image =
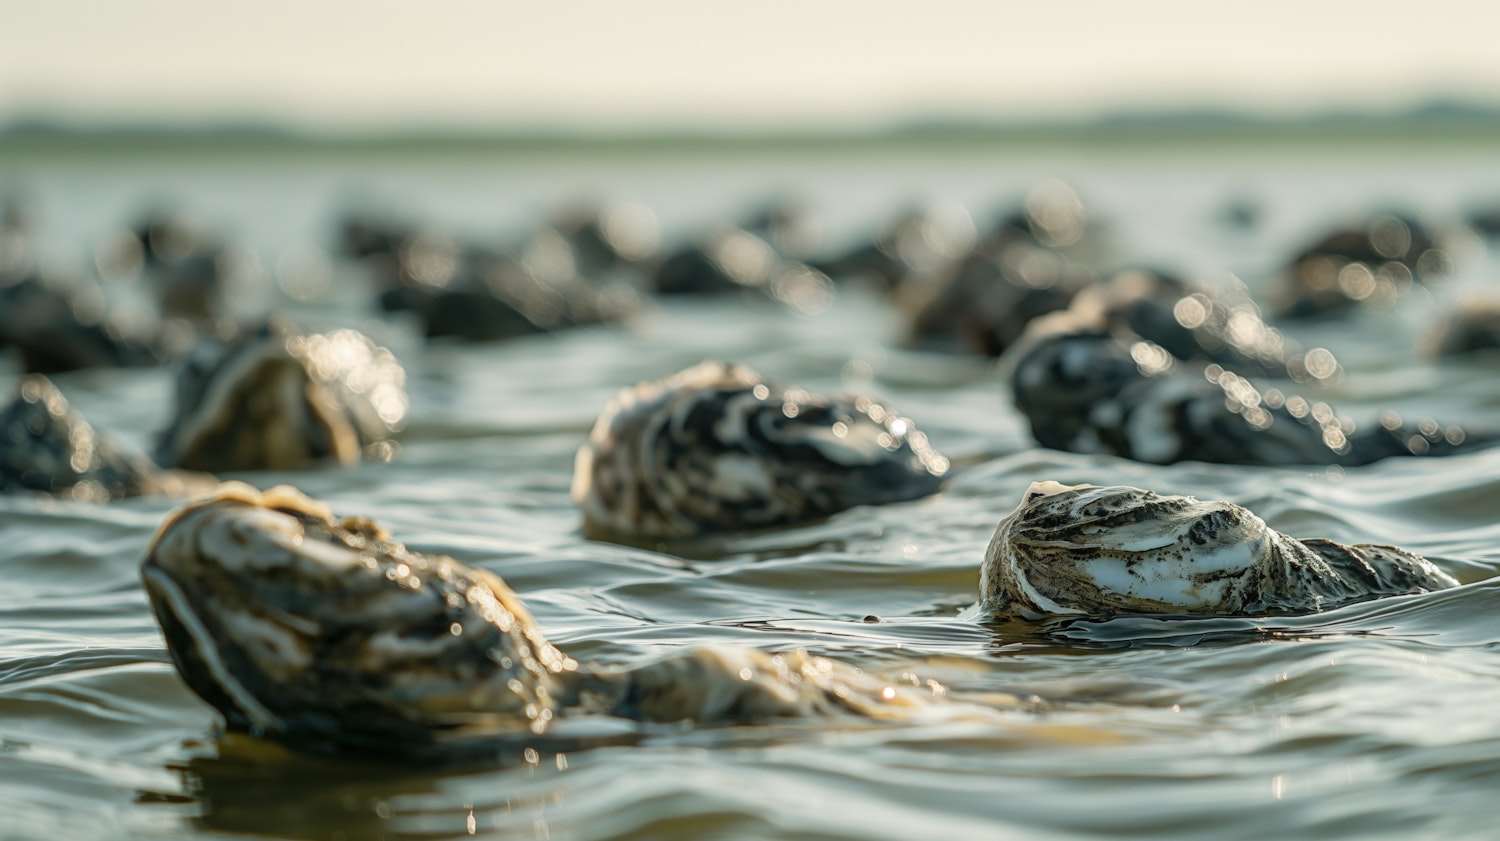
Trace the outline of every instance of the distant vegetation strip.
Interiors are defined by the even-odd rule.
[[[1500,138],[1500,107],[1436,102],[1395,114],[1329,111],[1305,116],[1275,117],[1208,109],[1122,112],[1089,119],[1034,122],[990,122],[973,119],[936,119],[912,122],[887,129],[825,129],[761,131],[694,130],[398,129],[340,133],[305,130],[273,123],[231,122],[198,125],[161,123],[100,123],[25,116],[0,124],[0,153],[198,151],[351,151],[392,152],[428,150],[536,152],[772,149],[803,150],[949,145],[1045,145],[1084,146],[1171,141],[1274,142],[1429,140],[1466,142]]]

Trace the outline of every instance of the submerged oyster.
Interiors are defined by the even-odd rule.
[[[176,667],[190,688],[222,713],[228,727],[286,740],[300,747],[403,754],[478,731],[540,734],[565,710],[616,715],[646,721],[746,722],[775,717],[843,713],[877,718],[899,716],[929,705],[946,691],[934,684],[927,692],[884,684],[858,670],[799,652],[775,655],[745,649],[701,648],[628,671],[589,671],[548,642],[517,595],[495,574],[447,558],[412,552],[366,518],[336,519],[326,506],[284,486],[262,493],[240,483],[226,483],[216,494],[171,513],[156,534],[142,566],[142,579]]]
[[[827,397],[768,383],[746,366],[708,361],[659,382],[641,384],[621,392],[604,411],[576,459],[572,496],[583,512],[586,531],[608,534],[665,537],[772,526],[814,519],[856,506],[914,499],[936,492],[949,466],[908,419],[866,397]]]
[[[324,334],[300,335],[267,327],[230,340],[211,340],[196,348],[179,372],[175,417],[156,445],[155,458],[162,465],[214,472],[226,471],[305,468],[325,459],[348,465],[359,461],[363,447],[386,440],[401,426],[407,406],[403,370],[392,354],[355,330],[339,330]]]
[[[101,501],[164,491],[166,482],[161,470],[142,457],[126,455],[117,449],[74,410],[52,382],[40,374],[24,377],[13,400],[0,411],[0,491],[34,491],[81,500]]]
[[[1225,502],[1206,502],[1183,496],[1165,496],[1132,487],[1065,486],[1051,481],[1032,484],[1017,509],[998,525],[981,570],[981,601],[993,610],[1035,618],[1056,614],[1109,615],[1128,613],[1211,614],[1300,614],[1373,598],[1453,588],[1458,582],[1421,557],[1395,547],[1364,544],[1344,545],[1321,539],[1300,540],[1278,533],[1247,509]]]

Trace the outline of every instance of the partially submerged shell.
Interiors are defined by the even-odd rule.
[[[583,512],[586,530],[596,533],[652,537],[688,536],[707,532],[758,528],[816,519],[851,507],[920,498],[937,490],[949,466],[908,419],[866,397],[827,397],[769,383],[745,366],[708,361],[659,382],[643,383],[621,392],[604,411],[576,459],[572,496]]]
[[[1215,364],[1193,371],[1184,370],[1164,348],[1145,340],[1130,341],[1071,323],[1072,312],[1040,320],[1006,360],[1015,404],[1027,418],[1035,439],[1044,446],[1075,452],[1110,454],[1150,463],[1167,464],[1190,460],[1224,464],[1275,465],[1321,464],[1364,465],[1392,456],[1445,456],[1494,445],[1500,438],[1493,432],[1423,421],[1413,424],[1388,411],[1380,423],[1357,426],[1329,404],[1273,389],[1261,390],[1254,383]],[[1337,363],[1330,353],[1321,361],[1335,371]]]
[[[144,458],[123,453],[90,425],[77,411],[73,410],[56,386],[43,375],[30,375],[23,378],[12,401],[0,410],[0,491],[34,491],[78,500],[103,501],[162,491],[166,485],[162,472]]]
[[[326,506],[284,486],[262,493],[244,484],[228,483],[214,495],[172,513],[157,532],[142,566],[142,578],[176,666],[189,686],[224,715],[229,727],[375,750],[392,750],[386,740],[430,738],[445,729],[477,723],[541,732],[557,707],[559,674],[577,667],[544,639],[525,607],[498,576],[448,559],[411,552],[366,519],[335,519]]]
[[[586,671],[547,641],[517,595],[496,575],[447,558],[411,552],[366,518],[336,519],[327,506],[283,485],[263,493],[241,483],[226,483],[213,495],[170,514],[157,532],[142,565],[142,578],[174,664],[190,688],[222,713],[228,727],[280,739],[299,747],[397,755],[427,753],[432,746],[461,744],[464,735],[539,735],[568,710],[657,722],[743,723],[778,718],[847,714],[870,719],[903,718],[923,711],[969,716],[978,708],[946,705],[947,689],[934,681],[895,686],[849,666],[797,651],[777,654],[727,647],[697,648],[628,670]]]
[[[1131,613],[1206,614],[1291,614],[1312,612],[1351,602],[1457,586],[1456,581],[1419,556],[1393,547],[1362,544],[1347,546],[1324,540],[1297,541],[1272,529],[1249,510],[1226,502],[1204,501],[1128,487],[1064,486],[1053,481],[1032,484],[1017,509],[999,524],[981,570],[981,599],[992,610],[1034,618],[1051,615],[1109,615]]]
[[[403,422],[407,406],[403,369],[390,352],[354,330],[307,335],[265,329],[228,340],[210,340],[195,350],[180,370],[173,421],[158,442],[155,457],[160,464],[210,472],[306,468],[325,460],[348,465],[359,461],[363,447],[389,439]]]
[[[618,676],[622,691],[611,713],[647,721],[666,722],[687,720],[710,723],[748,723],[776,719],[850,714],[873,719],[901,719],[927,709],[945,697],[948,689],[934,680],[922,686],[925,691],[913,691],[911,686],[894,686],[851,666],[799,650],[774,654],[744,648],[717,646],[696,649],[652,663]]]

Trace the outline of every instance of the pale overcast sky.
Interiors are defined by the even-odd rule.
[[[252,116],[337,128],[438,122],[455,125],[754,126],[885,124],[918,117],[969,114],[1000,117],[1090,113],[1116,106],[1198,104],[1297,110],[1332,104],[1394,108],[1437,93],[1500,100],[1500,1],[1264,0],[924,0],[901,3],[758,0],[730,5],[712,0],[400,0],[0,0],[0,117],[18,113],[205,119]]]

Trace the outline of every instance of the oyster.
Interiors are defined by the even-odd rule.
[[[936,492],[950,466],[911,421],[867,397],[827,397],[768,383],[746,366],[708,361],[659,382],[643,383],[623,391],[606,408],[577,456],[571,496],[583,511],[586,532],[651,537],[680,537],[715,531],[759,528],[814,519],[859,505],[915,499]]]
[[[208,340],[195,349],[180,369],[174,420],[160,437],[154,456],[161,465],[213,472],[305,468],[323,460],[352,465],[360,460],[362,448],[388,440],[402,425],[407,407],[403,369],[391,353],[352,329],[307,335],[266,327],[229,340]]]
[[[1179,363],[1162,347],[1144,339],[1128,343],[1111,334],[1084,330],[1046,334],[1044,323],[1009,359],[1011,388],[1015,403],[1028,420],[1035,439],[1044,446],[1074,452],[1110,454],[1148,463],[1167,464],[1183,461],[1270,466],[1310,464],[1365,465],[1392,456],[1441,456],[1459,454],[1494,445],[1499,440],[1493,432],[1441,425],[1430,419],[1411,424],[1392,411],[1383,413],[1378,423],[1357,426],[1328,404],[1271,388],[1263,391],[1247,379],[1213,363],[1196,369]],[[1315,352],[1305,355],[1311,367],[1332,372],[1338,366],[1330,353],[1320,358]]]
[[[100,501],[163,492],[172,484],[161,470],[143,457],[124,454],[77,413],[51,381],[38,373],[22,379],[14,399],[0,410],[0,492],[35,491],[78,500]]]
[[[1293,318],[1323,316],[1351,310],[1362,304],[1380,302],[1389,305],[1418,284],[1432,284],[1452,273],[1452,257],[1442,246],[1439,234],[1411,216],[1395,213],[1380,213],[1351,224],[1338,226],[1294,255],[1272,292],[1278,317]]]
[[[1093,616],[1132,613],[1207,614],[1300,614],[1381,597],[1452,588],[1459,583],[1422,557],[1395,547],[1366,544],[1345,545],[1322,539],[1298,540],[1269,528],[1259,517],[1237,504],[1166,495],[1131,487],[1066,486],[1051,481],[1031,484],[1018,508],[1000,523],[989,545],[981,572],[981,601],[992,610],[1031,618],[1072,614]]]
[[[695,649],[632,669],[589,670],[549,643],[518,596],[495,573],[409,550],[367,518],[335,518],[327,506],[283,485],[263,493],[241,483],[226,483],[215,494],[171,513],[157,532],[142,564],[142,580],[176,668],[190,688],[222,714],[227,725],[311,749],[397,754],[420,753],[470,735],[542,734],[560,714],[594,713],[647,721],[750,722],[779,717],[840,714],[871,718],[901,717],[946,702],[946,687],[891,686],[859,670],[799,651],[777,654],[723,647]]]

